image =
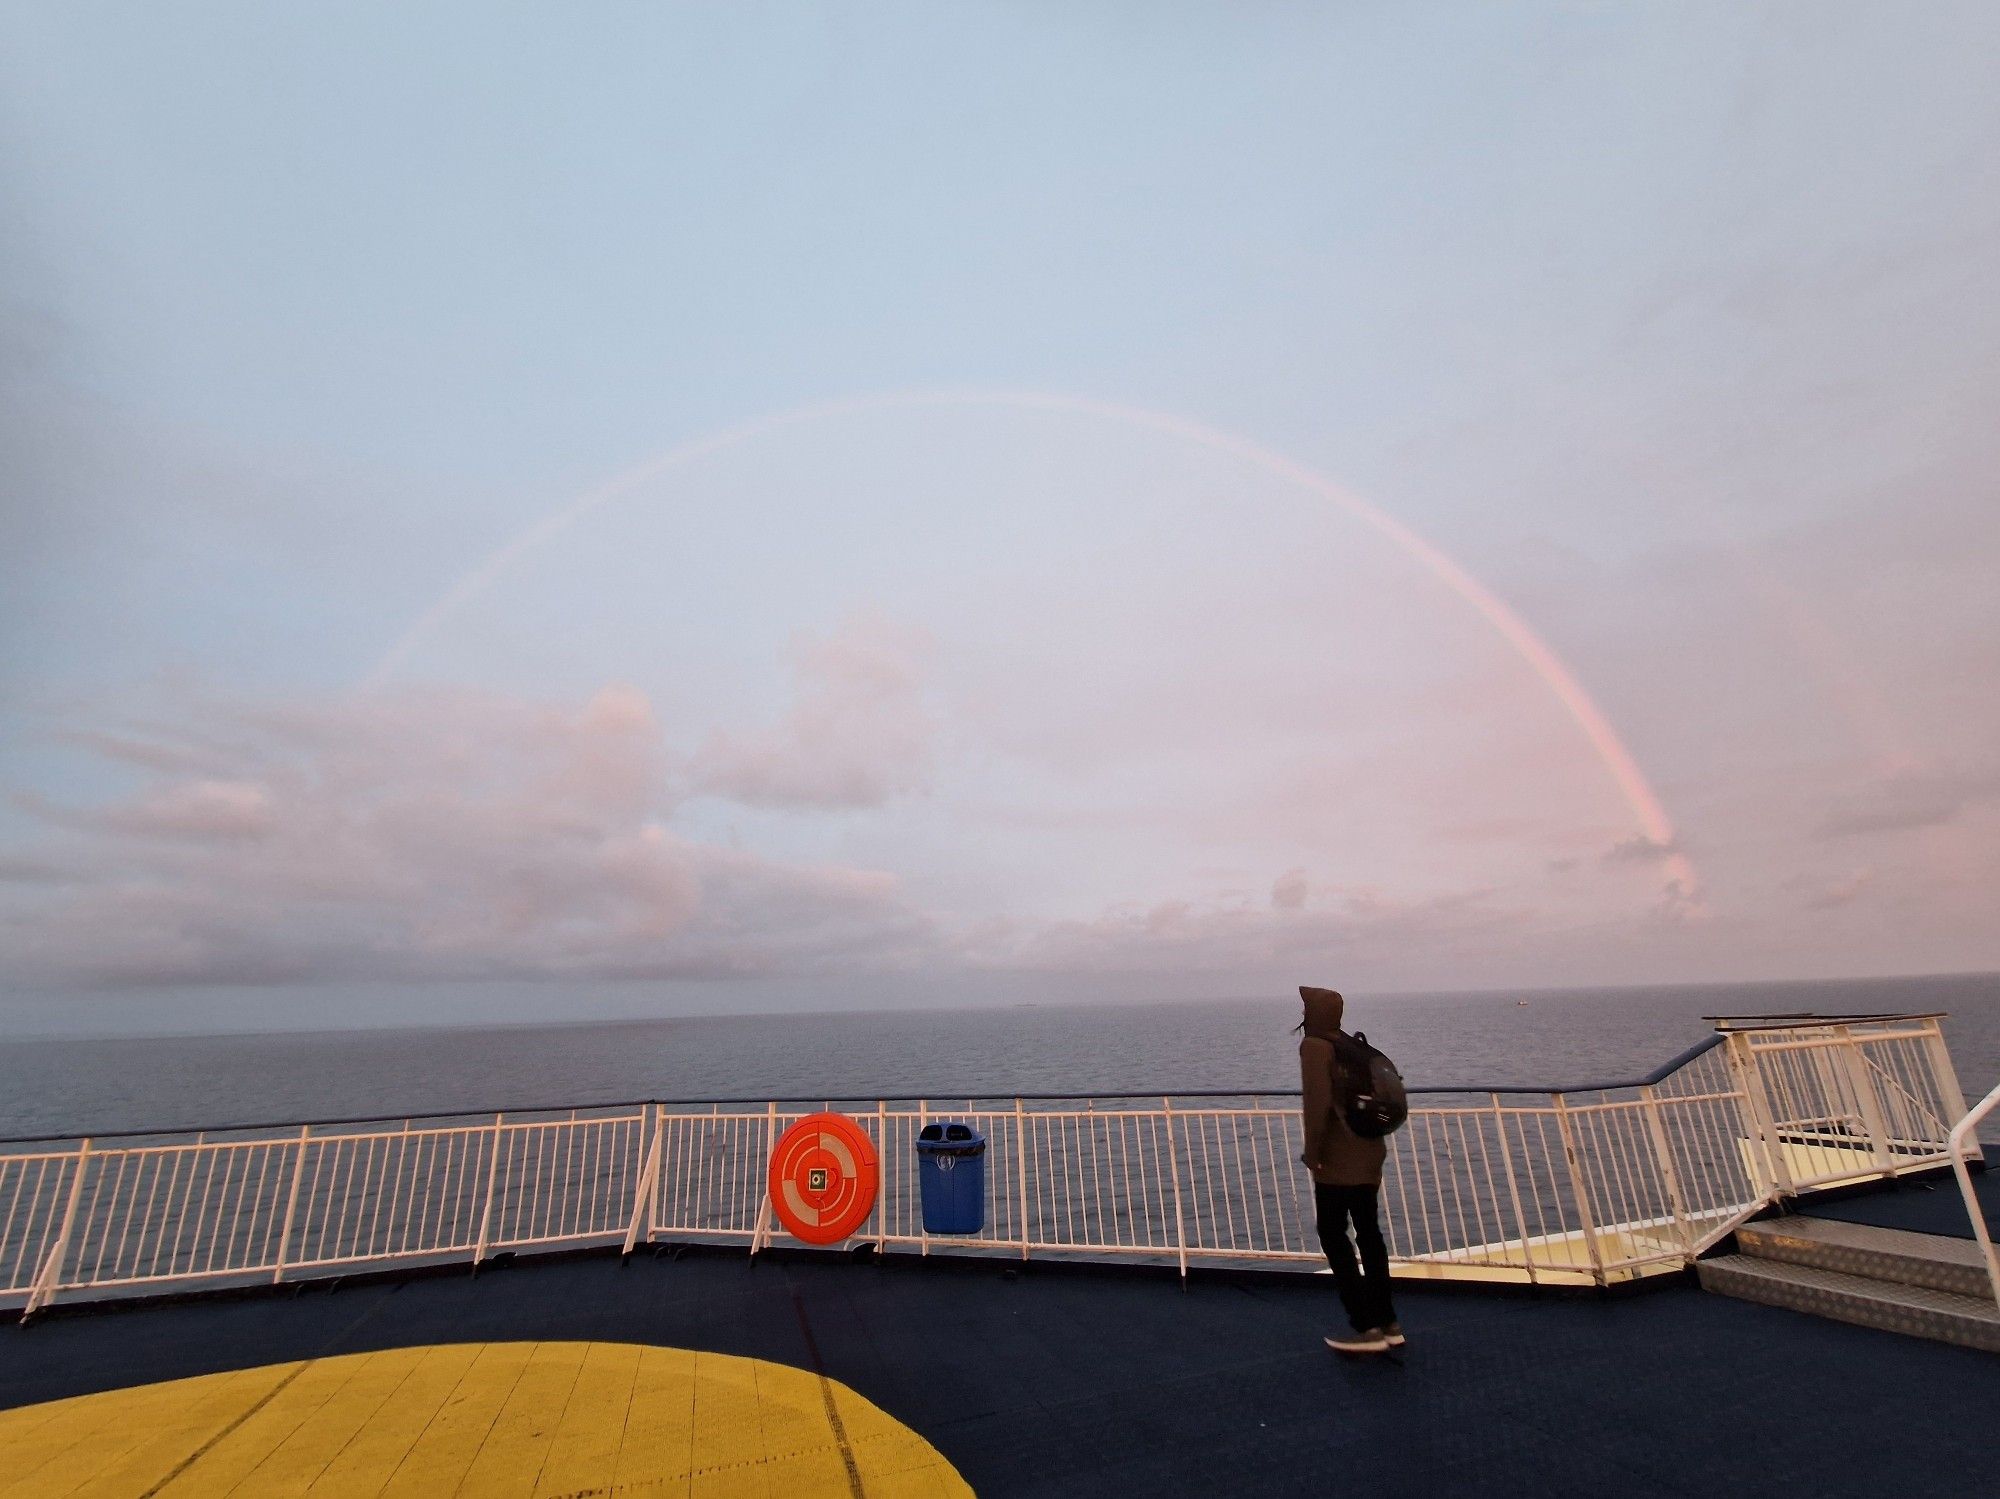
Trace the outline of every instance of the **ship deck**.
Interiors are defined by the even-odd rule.
[[[1812,1194],[1809,1209],[1816,1216],[1875,1226],[1962,1238],[1973,1237],[1964,1198],[1953,1175],[1940,1171],[1848,1192]],[[1972,1175],[1974,1189],[1992,1238],[2000,1243],[2000,1171],[1983,1170]],[[1987,1145],[1989,1155],[1996,1147]]]
[[[1763,1480],[1822,1495],[1964,1496],[1993,1483],[1987,1413],[2000,1406],[2000,1358],[1710,1295],[1677,1278],[1621,1294],[1520,1294],[1421,1284],[1401,1297],[1410,1346],[1398,1356],[1342,1360],[1320,1344],[1339,1309],[1324,1275],[1199,1274],[1183,1289],[1171,1273],[968,1261],[886,1262],[788,1254],[640,1253],[625,1264],[606,1254],[247,1295],[73,1309],[0,1330],[0,1410],[229,1371],[292,1369],[206,1409],[215,1433],[142,1482],[143,1419],[120,1428],[122,1468],[99,1433],[86,1477],[16,1443],[0,1473],[0,1494],[168,1493],[383,1492],[352,1456],[384,1422],[400,1426],[385,1460],[413,1492],[873,1494],[963,1492],[943,1466],[888,1462],[893,1427],[917,1434],[979,1495],[1313,1494],[1350,1486],[1372,1495],[1707,1496]],[[694,1409],[715,1380],[774,1366],[825,1396],[826,1428],[762,1426],[765,1449],[701,1456]],[[436,1415],[382,1359],[390,1351],[460,1346],[459,1365],[510,1371],[491,1408],[461,1408],[451,1444],[438,1448]],[[1947,1182],[1848,1199],[1851,1211],[1907,1221],[1958,1202]],[[696,1443],[666,1479],[620,1465],[619,1444]],[[633,1345],[711,1358],[709,1386],[671,1363],[643,1364]],[[374,1391],[343,1416],[340,1390]]]

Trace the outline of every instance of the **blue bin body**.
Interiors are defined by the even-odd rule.
[[[942,1120],[922,1128],[916,1141],[923,1227],[927,1235],[969,1235],[981,1232],[985,1219],[986,1138],[967,1124]]]

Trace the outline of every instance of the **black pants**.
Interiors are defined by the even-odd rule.
[[[1315,1185],[1316,1228],[1350,1324],[1359,1333],[1385,1326],[1395,1320],[1386,1247],[1378,1223],[1378,1186]],[[1348,1221],[1352,1220],[1353,1238],[1348,1235]]]

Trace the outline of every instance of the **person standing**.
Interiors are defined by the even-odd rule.
[[[1345,1091],[1334,1045],[1345,1013],[1343,995],[1331,989],[1301,986],[1303,1037],[1299,1047],[1303,1102],[1304,1162],[1313,1177],[1316,1225],[1351,1331],[1324,1338],[1329,1347],[1341,1353],[1378,1353],[1406,1342],[1394,1313],[1386,1246],[1379,1227],[1378,1201],[1386,1150],[1385,1140],[1357,1135],[1347,1124]]]

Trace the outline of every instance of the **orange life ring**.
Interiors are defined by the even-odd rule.
[[[783,1132],[772,1151],[768,1172],[769,1197],[776,1216],[788,1232],[803,1242],[820,1245],[836,1243],[853,1235],[872,1215],[880,1181],[875,1145],[865,1130],[847,1116],[828,1112],[800,1118]]]

